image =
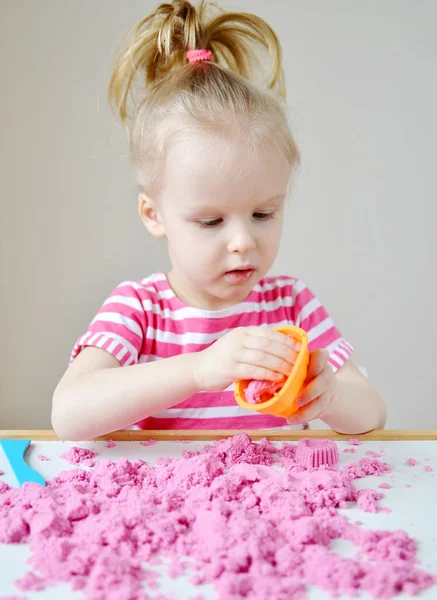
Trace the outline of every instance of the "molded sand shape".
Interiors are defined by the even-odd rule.
[[[295,457],[296,462],[306,468],[325,466],[332,468],[336,468],[338,466],[339,454],[337,446],[335,442],[329,440],[313,439],[305,438],[298,441]]]

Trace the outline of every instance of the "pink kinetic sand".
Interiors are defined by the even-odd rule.
[[[433,470],[431,466],[427,465],[425,465],[424,468],[425,471],[428,472],[432,472]]]
[[[346,475],[352,479],[356,479],[371,475],[378,476],[391,473],[391,469],[388,464],[378,460],[379,459],[371,459],[363,456],[357,463],[346,465],[342,470]]]
[[[158,441],[153,439],[149,439],[151,440],[142,441],[138,442],[142,445],[147,447],[155,445],[159,442]]]
[[[364,489],[357,492],[357,505],[365,512],[375,513],[380,512],[391,512],[389,508],[381,507],[377,502],[381,499],[384,498],[384,494],[376,492],[375,490],[369,489]]]
[[[72,464],[76,464],[83,463],[92,459],[98,454],[92,450],[78,447],[72,447],[66,452],[59,456],[61,458]],[[88,466],[94,466],[94,464],[88,464]]]
[[[251,380],[244,391],[245,399],[248,404],[258,404],[270,400],[276,392],[280,390],[284,386],[284,381],[279,382],[255,380]]]
[[[414,458],[408,458],[406,461],[406,465],[410,466],[414,466],[418,463],[417,462]]]
[[[349,441],[350,445],[354,446],[358,446],[363,444],[362,443],[360,440],[353,438],[352,437]]]
[[[376,459],[364,458],[339,470],[320,469],[305,470],[295,461],[296,445],[284,444],[280,450],[266,439],[256,443],[244,434],[206,446],[203,452],[176,459],[160,458],[153,466],[142,460],[100,460],[91,472],[80,468],[63,472],[49,481],[45,487],[30,483],[15,489],[0,482],[0,543],[28,543],[30,551],[29,564],[31,571],[15,584],[24,591],[66,583],[74,590],[80,590],[86,600],[149,600],[154,597],[158,579],[154,566],[163,555],[170,562],[169,576],[180,573],[188,559],[194,584],[213,583],[220,600],[303,600],[307,585],[317,585],[331,595],[357,595],[361,590],[378,599],[390,599],[403,592],[415,594],[437,583],[437,579],[416,564],[417,543],[403,531],[364,530],[338,511],[354,503],[366,510],[377,510],[381,494],[373,490],[357,490],[354,485],[355,478],[390,472],[390,466]],[[347,558],[338,555],[330,544],[337,539],[347,540],[356,547],[355,555]]]
[[[38,460],[42,462],[48,462],[52,460],[44,455],[40,454],[39,456],[38,454]]]
[[[370,450],[366,452],[366,455],[376,458],[382,457],[381,456],[381,454],[371,450]]]
[[[108,448],[112,448],[116,447],[117,444],[112,440],[110,438],[107,442],[107,446]]]
[[[317,468],[322,466],[326,466],[332,468],[338,466],[339,455],[337,446],[335,442],[329,440],[311,439],[304,438],[298,441],[295,459],[300,465],[306,468]]]

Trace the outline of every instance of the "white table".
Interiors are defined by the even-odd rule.
[[[379,483],[388,482],[393,488],[383,491],[387,497],[380,503],[392,509],[392,513],[364,513],[356,507],[340,510],[352,520],[361,520],[365,528],[390,530],[402,529],[419,541],[418,557],[427,572],[437,574],[437,440],[365,441],[361,446],[356,446],[356,454],[348,454],[341,452],[350,445],[346,440],[338,441],[341,465],[355,462],[369,450],[384,451],[383,459],[393,467],[393,473],[382,477],[368,477],[354,481],[357,488],[378,488]],[[95,460],[107,458],[114,460],[124,457],[133,460],[141,458],[153,464],[158,457],[180,457],[183,450],[200,450],[206,442],[194,441],[184,444],[173,441],[161,441],[147,448],[136,441],[117,441],[115,448],[107,448],[106,441],[83,442],[77,443],[39,440],[33,441],[26,455],[27,463],[48,479],[64,470],[77,468],[58,457],[73,445],[95,450],[99,453]],[[29,553],[26,545],[0,545],[0,595],[21,595],[12,582],[22,576],[28,569],[25,563]],[[194,588],[189,581],[189,575],[175,580],[166,577],[165,567],[161,565],[158,569],[162,575],[159,593],[176,592],[176,597],[181,600],[187,599],[201,593],[207,598],[217,598],[211,585]],[[71,591],[66,584],[40,592],[28,592],[23,595],[30,600],[65,600],[84,598],[81,593]],[[5,473],[0,479],[13,486],[18,485],[0,448],[0,467]],[[308,600],[327,600],[331,596],[317,588],[309,588]],[[437,586],[418,596],[422,600],[435,600],[437,596]],[[345,556],[349,550],[348,543],[336,542],[334,549]],[[405,466],[405,460],[411,456],[418,461],[415,467]],[[42,453],[52,461],[42,463],[37,457]],[[294,432],[294,439],[308,435]],[[425,472],[424,465],[429,465],[434,472]],[[143,439],[150,439],[150,433],[142,432]],[[404,600],[411,597],[403,594],[397,598]],[[369,594],[362,594],[359,598],[370,599]],[[17,437],[27,437],[21,431]],[[319,433],[327,438],[326,431]],[[279,440],[275,444],[282,445]]]

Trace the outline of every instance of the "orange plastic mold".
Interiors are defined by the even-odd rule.
[[[301,343],[301,347],[292,370],[281,389],[277,392],[267,401],[255,404],[250,404],[245,401],[245,390],[249,383],[249,380],[243,380],[236,382],[234,390],[235,399],[240,406],[248,410],[255,411],[280,417],[288,418],[296,412],[300,408],[294,403],[306,378],[309,360],[308,339],[306,331],[296,326],[281,326],[273,328],[281,333],[292,337]]]

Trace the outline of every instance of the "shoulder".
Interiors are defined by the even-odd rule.
[[[147,324],[154,315],[162,313],[165,309],[167,305],[165,298],[165,290],[161,290],[161,279],[157,273],[145,278],[136,280],[126,280],[122,281],[116,285],[102,303],[93,320],[92,325],[94,326],[96,320],[101,325],[105,321],[105,327],[108,323],[119,324],[123,326],[128,325],[136,330],[141,330],[145,331]]]
[[[159,273],[154,273],[147,277],[135,280],[126,280],[119,283],[113,290],[108,298],[107,303],[119,302],[122,304],[136,308],[141,304],[144,309],[150,308],[150,304],[158,304],[167,297],[169,296],[167,289],[165,276],[163,276]]]

